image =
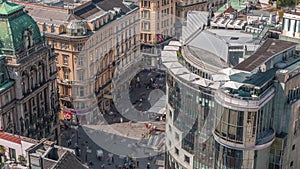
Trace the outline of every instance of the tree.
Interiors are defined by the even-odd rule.
[[[5,156],[6,148],[4,146],[0,146],[0,162],[2,162],[2,158],[3,156],[5,160]]]
[[[23,165],[23,164],[25,160],[24,156],[23,155],[19,155],[18,158],[19,163]]]
[[[295,2],[296,4],[297,5],[300,1],[300,0],[277,0],[276,5],[277,3],[277,7],[290,7],[295,6]]]
[[[5,155],[6,150],[4,146],[0,146],[0,153],[1,157],[3,155]]]

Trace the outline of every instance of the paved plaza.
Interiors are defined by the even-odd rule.
[[[163,150],[159,151],[147,146],[147,136],[144,134],[147,133],[146,123],[154,125],[161,132],[157,132],[162,134],[165,128],[165,122],[157,119],[154,113],[146,112],[152,107],[163,97],[165,96],[165,78],[161,72],[145,71],[141,71],[135,78],[139,78],[139,83],[133,80],[129,93],[123,93],[120,97],[116,99],[111,109],[104,113],[97,124],[80,126],[76,129],[73,127],[65,130],[62,134],[62,144],[71,148],[77,148],[78,156],[81,161],[85,163],[89,163],[90,168],[120,168],[126,168],[124,164],[124,158],[128,157],[132,157],[139,163],[139,167],[136,166],[137,162],[134,163],[137,168],[146,168],[149,163],[151,168],[156,168],[163,167],[164,154]],[[104,156],[101,161],[97,158],[96,153],[97,150],[101,150],[104,152]],[[146,146],[140,143],[146,140]],[[114,159],[112,164],[111,157],[115,158]],[[68,140],[71,140],[68,146]]]

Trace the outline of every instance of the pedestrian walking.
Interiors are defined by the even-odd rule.
[[[139,166],[139,161],[136,161],[136,164],[138,168]]]
[[[147,163],[147,169],[150,169],[150,163]]]

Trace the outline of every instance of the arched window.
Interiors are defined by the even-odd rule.
[[[25,31],[23,35],[23,37],[26,50],[27,49],[33,46],[32,31],[28,29],[28,30]]]
[[[42,62],[40,62],[38,66],[38,81],[40,84],[43,83],[44,79],[44,66]]]
[[[32,76],[30,76],[30,85],[31,89],[34,89],[34,81]]]
[[[29,128],[29,120],[27,118],[25,121],[25,128]]]
[[[28,77],[25,71],[24,73],[23,71],[22,76],[22,80],[21,84],[22,86],[22,90],[23,94],[26,94],[27,93],[28,85]]]
[[[37,81],[37,69],[35,67],[31,67],[30,72],[30,85],[31,89],[34,89],[36,87]]]
[[[47,26],[45,22],[43,25],[43,31],[47,31]]]
[[[39,70],[38,75],[38,79],[40,84],[41,84],[43,80],[42,78],[42,74]]]
[[[26,87],[24,82],[21,83],[22,87],[22,91],[23,95],[26,94]]]

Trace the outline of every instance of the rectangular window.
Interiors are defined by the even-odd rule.
[[[175,147],[175,154],[179,155],[179,152],[178,148]]]
[[[0,72],[0,83],[1,85],[4,81],[5,80],[4,73]]]
[[[35,98],[32,98],[32,105],[35,106]]]
[[[8,104],[9,102],[9,93],[6,93],[5,96],[5,104]]]
[[[64,73],[64,79],[69,79],[69,74],[68,70],[65,70]]]
[[[150,22],[142,22],[142,29],[145,30],[150,30]]]
[[[83,44],[81,43],[80,42],[77,46],[77,50],[80,51],[82,50]]]
[[[84,95],[84,87],[80,87],[80,97],[83,97]]]
[[[64,65],[68,65],[68,55],[63,55],[63,63]]]
[[[15,149],[11,148],[9,148],[9,156],[11,161],[16,161],[16,153]]]
[[[188,163],[190,163],[190,158],[188,156],[184,155],[184,161]]]
[[[147,19],[151,18],[150,17],[150,11],[146,10],[142,11],[142,18]]]
[[[295,143],[292,147],[292,150],[295,150]]]
[[[23,106],[24,113],[25,112],[27,111],[27,103],[24,103]]]
[[[79,66],[83,66],[83,57],[79,57],[78,60],[78,64]]]
[[[176,131],[175,133],[175,139],[178,140],[179,140],[179,135]]]
[[[79,71],[78,74],[78,80],[83,80],[84,78],[84,72],[83,71]]]

